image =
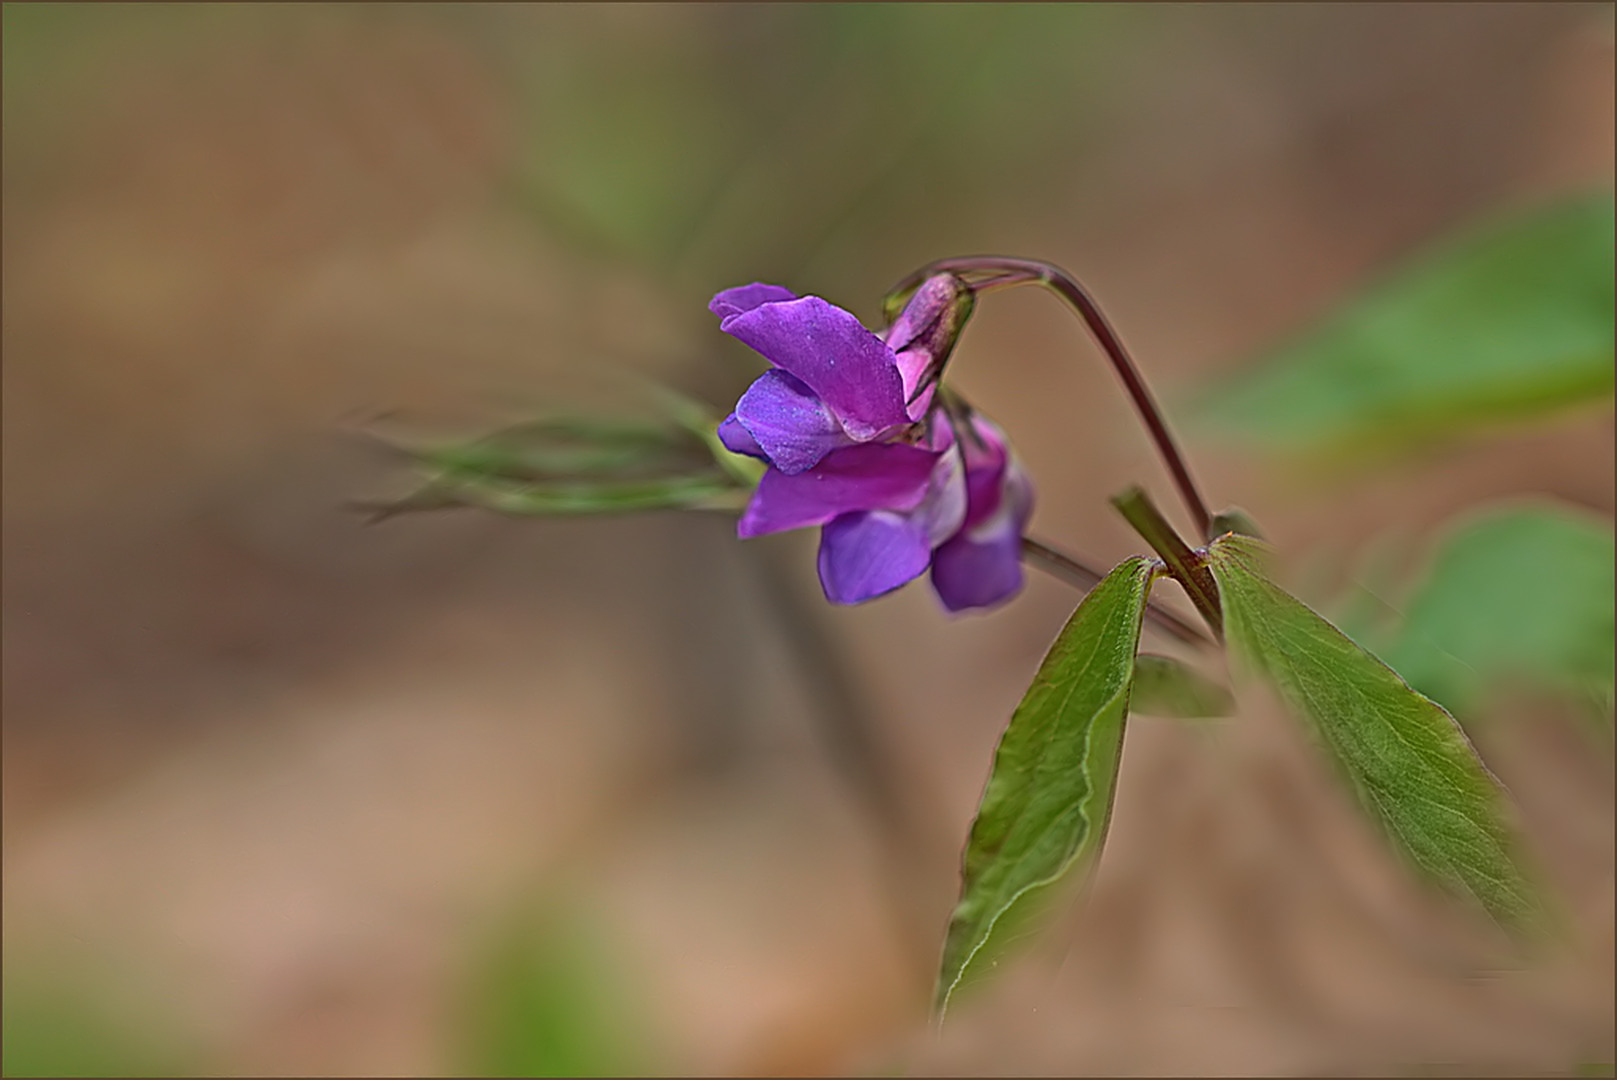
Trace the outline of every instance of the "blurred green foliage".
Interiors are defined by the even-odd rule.
[[[1180,719],[1208,718],[1229,716],[1235,711],[1234,697],[1227,688],[1173,657],[1142,653],[1136,657],[1129,706],[1131,714]]]
[[[1454,527],[1439,545],[1426,578],[1412,591],[1402,623],[1391,632],[1381,655],[1416,688],[1465,716],[1474,715],[1487,691],[1513,682],[1558,691],[1591,701],[1607,716],[1612,705],[1617,632],[1614,628],[1614,596],[1617,592],[1617,555],[1611,523],[1552,504],[1491,509]]]
[[[26,964],[7,962],[0,1032],[0,1062],[6,1077],[103,1077],[195,1075],[204,1071],[197,1054],[176,1031],[151,1020],[148,1006],[114,995],[114,982],[105,973],[76,971],[71,967],[34,960]]]
[[[1122,40],[1149,21],[1125,5],[921,5],[703,5],[628,23],[594,11],[569,15],[568,33],[539,38],[522,56],[511,56],[528,134],[518,172],[517,195],[552,235],[642,262],[673,283],[711,292],[715,281],[800,279],[805,267],[835,247],[853,265],[913,234],[934,237],[917,262],[950,248],[963,225],[992,214],[998,201],[1056,194],[1052,163],[1071,155],[1092,115],[1084,107],[1104,84],[1107,61]],[[905,269],[894,265],[875,273],[883,281]]]
[[[1402,450],[1462,433],[1486,434],[1506,424],[1576,405],[1613,400],[1614,216],[1612,193],[1604,190],[1484,225],[1440,244],[1250,372],[1216,388],[1203,402],[1202,424],[1307,462],[1350,453],[1392,460]],[[1469,719],[1477,714],[1488,691],[1514,683],[1590,699],[1609,717],[1613,696],[1613,532],[1611,522],[1551,505],[1486,509],[1453,527],[1434,554],[1427,577],[1401,597],[1384,565],[1409,539],[1389,531],[1361,561],[1358,584],[1332,606],[1346,632],[1376,651],[1417,689]]]
[[[399,449],[414,460],[423,481],[414,492],[397,501],[362,505],[379,519],[405,512],[467,506],[515,515],[584,515],[670,509],[699,510],[739,510],[764,472],[762,462],[729,451],[717,437],[717,419],[698,403],[666,388],[643,388],[651,391],[661,416],[647,420],[564,416],[529,421],[466,440]]]
[[[1611,191],[1604,191],[1479,228],[1446,242],[1397,272],[1252,371],[1214,389],[1201,404],[1201,422],[1212,429],[1278,452],[1377,455],[1581,403],[1610,400],[1613,387],[1614,214]]]
[[[472,960],[462,988],[456,1027],[458,1066],[463,1075],[544,1077],[634,1075],[646,1068],[652,1045],[645,1016],[626,990],[627,982],[613,966],[613,953],[599,927],[574,904],[550,898],[521,905],[503,919],[492,922],[471,951]]]

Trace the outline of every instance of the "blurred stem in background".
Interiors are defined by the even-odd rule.
[[[948,839],[932,824],[944,820],[934,807],[924,804],[917,786],[906,782],[898,761],[882,736],[880,723],[825,625],[818,596],[811,605],[793,581],[795,575],[785,563],[788,553],[783,545],[758,545],[744,561],[793,659],[810,703],[816,729],[832,766],[872,825],[882,856],[880,873],[897,939],[905,950],[906,969],[915,974],[917,994],[926,994],[935,960],[938,939],[923,870],[943,856]]]

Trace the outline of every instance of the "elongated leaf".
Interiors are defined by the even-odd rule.
[[[935,1002],[940,1017],[958,990],[988,974],[1064,883],[1095,863],[1106,831],[1121,750],[1141,621],[1153,573],[1153,563],[1136,556],[1119,565],[1085,597],[1051,648],[1000,741],[990,777],[965,851],[962,895],[949,926]]]
[[[423,462],[437,467],[518,480],[539,480],[570,478],[595,478],[641,479],[687,471],[704,464],[708,456],[702,443],[681,429],[651,424],[564,417],[516,425],[476,439],[415,451]]]
[[[1234,710],[1234,699],[1228,689],[1175,659],[1153,654],[1141,654],[1136,659],[1130,709],[1133,714],[1168,718],[1185,719],[1229,716]]]
[[[1238,659],[1272,684],[1290,707],[1305,720],[1345,775],[1359,801],[1403,855],[1430,878],[1452,890],[1472,896],[1497,920],[1512,927],[1524,923],[1537,907],[1532,892],[1514,856],[1504,793],[1475,753],[1457,722],[1438,705],[1409,687],[1394,671],[1262,575],[1263,544],[1249,538],[1229,534],[1210,545],[1210,563],[1220,588],[1228,640]]]
[[[571,480],[546,483],[524,483],[468,472],[448,471],[434,478],[408,497],[391,503],[365,506],[379,518],[416,511],[463,507],[476,507],[514,516],[577,516],[673,509],[740,509],[748,496],[726,478],[707,475],[641,481],[597,482]]]
[[[667,388],[642,385],[667,417],[662,423],[582,417],[551,418],[516,425],[470,440],[425,447],[390,445],[416,461],[425,480],[412,494],[391,502],[359,504],[380,519],[403,513],[457,507],[476,507],[518,516],[574,516],[670,509],[741,509],[764,470],[762,463],[727,450],[716,436],[716,423],[699,404]]]
[[[1581,402],[1610,401],[1613,385],[1613,201],[1609,190],[1465,234],[1404,269],[1245,376],[1218,389],[1202,403],[1202,420],[1234,437],[1269,446],[1325,452],[1395,447]]]
[[[1496,510],[1454,531],[1436,553],[1430,575],[1411,597],[1402,629],[1385,656],[1414,687],[1463,713],[1474,707],[1480,694],[1496,679],[1516,679],[1590,697],[1610,709],[1617,639],[1614,603],[1616,549],[1610,522],[1550,505]]]

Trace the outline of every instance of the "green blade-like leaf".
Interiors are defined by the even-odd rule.
[[[408,512],[470,506],[522,516],[570,516],[672,509],[740,510],[763,472],[763,463],[730,452],[716,436],[716,424],[697,403],[663,387],[649,387],[668,421],[659,423],[580,417],[551,418],[514,425],[472,440],[422,447],[389,444],[415,460],[425,480],[413,494],[391,502],[356,504],[379,519]]]
[[[413,451],[426,465],[516,480],[542,480],[566,478],[596,478],[641,479],[687,471],[705,464],[705,447],[684,430],[659,425],[583,418],[560,417],[515,425],[476,439]]]
[[[1460,711],[1470,711],[1491,681],[1517,679],[1593,698],[1607,709],[1612,698],[1617,637],[1617,617],[1613,617],[1617,555],[1611,522],[1550,505],[1499,509],[1455,530],[1437,551],[1430,574],[1411,597],[1402,628],[1385,656],[1414,687]]]
[[[1210,545],[1210,564],[1219,585],[1228,639],[1237,658],[1273,685],[1290,707],[1306,721],[1347,778],[1356,797],[1397,848],[1418,869],[1447,888],[1474,897],[1494,918],[1509,926],[1522,926],[1536,910],[1535,897],[1513,854],[1514,838],[1507,822],[1507,798],[1452,717],[1438,705],[1409,687],[1394,671],[1262,575],[1263,544],[1250,538],[1228,535]]]
[[[1136,659],[1130,709],[1132,714],[1178,719],[1188,719],[1229,716],[1234,710],[1234,699],[1228,689],[1175,659],[1155,654],[1140,654]]]
[[[466,472],[444,471],[404,498],[389,502],[356,502],[354,507],[369,512],[376,521],[407,513],[466,507],[483,509],[514,516],[579,516],[664,510],[740,510],[749,495],[724,477],[702,476],[623,482],[560,481],[549,483],[527,483]]]
[[[1120,757],[1136,650],[1154,563],[1138,556],[1119,565],[1085,597],[1051,648],[1000,741],[991,774],[965,851],[962,893],[948,928],[935,1002],[940,1017],[960,988],[988,974],[1063,884],[1094,863],[1106,831]]]
[[[1582,402],[1610,401],[1613,387],[1614,220],[1612,194],[1608,190],[1468,233],[1401,270],[1252,372],[1216,390],[1201,406],[1202,420],[1233,437],[1273,448],[1325,453],[1372,449],[1377,452]]]

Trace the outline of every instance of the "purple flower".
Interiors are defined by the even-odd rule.
[[[949,610],[995,606],[1021,588],[1020,537],[1031,510],[1031,486],[1011,457],[1002,431],[978,416],[966,419],[963,432],[935,399],[937,375],[971,309],[971,295],[957,279],[944,275],[925,281],[882,339],[868,331],[850,314],[816,297],[797,297],[781,287],[756,284],[722,292],[709,304],[724,329],[776,364],[749,387],[718,432],[730,450],[765,460],[770,466],[737,526],[742,538],[802,527],[822,526],[818,571],[827,597],[835,603],[854,604],[886,594],[932,568],[934,587]]]

